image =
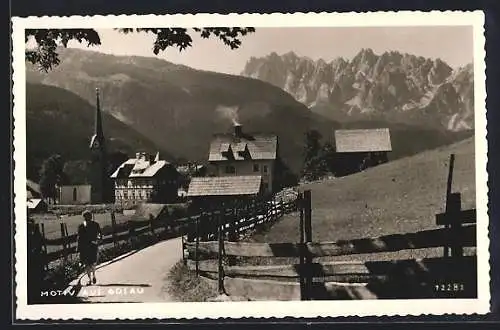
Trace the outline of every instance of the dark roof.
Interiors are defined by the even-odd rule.
[[[388,128],[384,128],[380,129],[362,129],[340,130],[335,130],[335,140],[336,152],[342,153],[345,152],[370,152],[391,151],[392,147],[391,143],[390,132]]]
[[[215,134],[210,145],[209,156],[209,161],[240,160],[248,159],[259,160],[271,160],[276,159],[277,149],[277,136],[268,134],[245,134],[241,137],[237,137],[232,134]]]
[[[261,186],[261,176],[227,176],[225,177],[196,177],[191,180],[188,191],[187,196],[191,197],[206,196],[224,196],[247,195],[255,195],[259,193]]]
[[[36,198],[41,196],[41,193],[40,188],[38,184],[31,180],[27,179],[27,188],[28,198]]]

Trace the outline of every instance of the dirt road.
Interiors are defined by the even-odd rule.
[[[181,238],[176,238],[170,240],[164,241],[138,251],[134,251],[98,266],[96,273],[97,283],[94,285],[87,285],[89,278],[85,275],[80,277],[71,283],[74,289],[79,290],[78,296],[82,301],[89,302],[161,302],[174,300],[168,294],[165,289],[165,279],[169,271],[182,257],[182,247]]]

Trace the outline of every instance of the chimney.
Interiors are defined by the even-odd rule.
[[[234,124],[234,133],[235,137],[242,137],[242,126],[243,125],[235,123],[237,124]]]

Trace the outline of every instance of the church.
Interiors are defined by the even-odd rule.
[[[109,176],[112,165],[108,156],[103,128],[101,107],[100,102],[100,93],[98,88],[96,88],[96,105],[94,121],[94,129],[93,134],[90,138],[88,165],[79,176],[70,179],[71,183],[58,186],[57,203],[63,205],[90,204],[105,204],[114,202],[114,197],[113,182]]]

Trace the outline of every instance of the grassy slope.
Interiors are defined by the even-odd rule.
[[[378,236],[390,234],[403,233],[435,228],[435,214],[444,211],[444,203],[450,153],[456,153],[453,191],[462,193],[462,208],[475,208],[475,185],[474,144],[473,139],[468,139],[450,146],[441,148],[398,160],[354,175],[326,182],[307,184],[303,188],[312,190],[312,225],[314,241],[330,241]],[[298,241],[298,214],[290,214],[273,226],[267,233],[254,237],[254,241],[265,242]]]

